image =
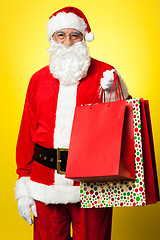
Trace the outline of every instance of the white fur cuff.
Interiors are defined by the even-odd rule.
[[[29,177],[23,177],[16,181],[15,196],[16,200],[18,200],[23,197],[27,196],[39,201],[40,201],[46,204],[52,203],[53,204],[63,203],[64,204],[71,203],[75,203],[80,201],[80,188],[79,186],[67,185],[50,185],[50,186],[32,181],[31,181]]]
[[[21,177],[21,178],[17,180],[15,190],[15,199],[17,200],[23,197],[29,196],[29,193],[27,188],[27,184],[30,180],[30,177]]]
[[[75,203],[80,201],[80,188],[79,186],[61,185],[53,185],[47,186],[43,184],[40,184],[30,180],[29,188],[30,196],[30,197],[34,199],[45,203],[46,204],[51,204],[49,203],[56,204],[62,203],[64,204],[71,203]]]

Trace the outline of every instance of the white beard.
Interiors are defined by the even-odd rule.
[[[49,63],[50,71],[54,77],[58,79],[63,85],[69,85],[75,83],[77,83],[83,78],[87,75],[88,67],[89,69],[91,59],[90,56],[87,46],[86,42],[78,42],[73,45],[68,47],[63,44],[59,44],[57,43],[53,40],[51,40],[50,43],[50,47],[48,50],[50,54],[50,59]]]

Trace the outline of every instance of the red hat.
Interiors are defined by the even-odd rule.
[[[86,41],[91,42],[94,38],[94,36],[92,32],[91,34],[91,29],[88,22],[87,18],[85,16],[82,11],[77,8],[73,7],[66,7],[64,8],[59,10],[52,14],[47,24],[47,33],[48,37],[47,38],[49,42],[51,38],[55,31],[65,28],[72,28],[76,29],[81,32],[84,36]]]

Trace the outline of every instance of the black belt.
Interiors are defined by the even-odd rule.
[[[50,168],[57,170],[57,173],[60,174],[65,174],[66,170],[67,159],[68,155],[68,149],[62,148],[52,149],[54,148],[46,148],[41,146],[37,144],[36,143],[34,152],[33,157],[33,159],[39,163]]]

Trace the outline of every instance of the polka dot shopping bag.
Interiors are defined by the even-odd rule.
[[[114,207],[135,206],[144,206],[147,204],[153,204],[159,202],[159,193],[157,176],[154,149],[152,133],[150,116],[149,111],[149,106],[148,101],[144,101],[143,99],[131,99],[126,101],[133,104],[133,115],[134,137],[134,142],[135,174],[135,180],[114,181],[106,182],[98,182],[94,183],[90,182],[80,184],[80,190],[81,206],[84,208]]]

